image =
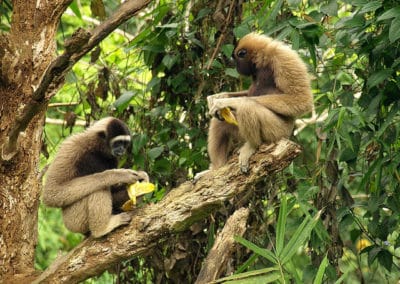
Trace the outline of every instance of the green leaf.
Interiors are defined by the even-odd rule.
[[[232,54],[234,50],[234,45],[232,44],[226,44],[221,47],[221,50],[223,53],[227,58],[231,58],[232,56]]]
[[[315,279],[313,283],[316,284],[322,284],[323,282],[323,278],[325,271],[325,270],[329,263],[328,260],[327,256],[326,254],[320,265],[317,272]]]
[[[274,4],[272,8],[269,13],[269,15],[267,15],[267,19],[270,20],[275,20],[278,14],[281,10],[282,4],[283,4],[283,0],[277,0],[279,1],[274,1]]]
[[[69,6],[69,7],[73,12],[79,19],[82,19],[82,16],[78,5],[76,0],[74,0]]]
[[[338,3],[337,0],[332,0],[328,3],[326,4],[321,6],[321,12],[329,16],[337,16],[338,7]]]
[[[320,210],[312,219],[309,215],[304,219],[302,223],[295,232],[288,243],[283,250],[281,256],[280,254],[281,263],[284,264],[290,260],[296,253],[299,247],[303,245],[308,237],[310,236],[311,232],[317,223],[320,217],[322,211]]]
[[[381,248],[377,246],[373,246],[368,252],[368,266],[371,266],[377,257],[379,253],[381,250]]]
[[[276,241],[276,253],[279,257],[283,249],[284,245],[285,234],[287,215],[287,200],[286,195],[283,195],[281,200],[281,204],[279,212],[277,224]]]
[[[132,151],[135,155],[139,153],[139,152],[146,144],[148,140],[148,138],[147,134],[144,133],[142,134],[133,135],[132,142]]]
[[[135,94],[134,92],[130,91],[126,91],[122,93],[122,94],[118,99],[114,101],[113,106],[120,111],[121,110],[125,109],[128,105],[130,101],[131,101]]]
[[[239,74],[236,69],[237,68],[226,68],[225,70],[225,74],[228,76],[230,76],[234,78],[239,78]]]
[[[393,255],[388,251],[384,249],[383,249],[379,252],[378,257],[378,259],[379,263],[385,267],[390,273],[393,263]]]
[[[368,79],[367,84],[369,88],[376,86],[381,83],[389,77],[393,72],[393,70],[391,69],[382,69],[377,72],[372,74]]]
[[[148,151],[148,155],[151,160],[154,160],[160,156],[164,150],[164,147],[162,146],[157,147],[153,148]]]
[[[235,236],[234,239],[238,242],[246,247],[251,250],[270,261],[271,262],[277,264],[277,260],[274,254],[270,251],[263,248],[261,248],[249,241],[239,236]]]
[[[360,13],[365,13],[375,11],[382,6],[382,5],[381,1],[373,1],[371,2],[370,2],[365,5],[364,5],[360,11]]]
[[[392,20],[389,31],[389,39],[391,43],[392,43],[399,39],[400,37],[400,16],[399,16]]]
[[[258,259],[259,255],[255,253],[254,253],[242,264],[241,265],[236,271],[236,273],[240,273],[244,271]]]
[[[162,62],[166,67],[168,70],[172,68],[177,61],[177,56],[173,55],[166,54],[168,55],[165,55],[162,61]]]
[[[380,21],[397,17],[400,17],[400,7],[395,7],[385,12],[380,16],[377,19],[377,21]]]
[[[251,284],[264,283],[271,283],[281,278],[281,277],[280,273],[276,272],[279,269],[276,267],[270,267],[268,268],[260,269],[243,273],[237,274],[219,279],[212,283],[223,283],[240,284],[247,283]]]

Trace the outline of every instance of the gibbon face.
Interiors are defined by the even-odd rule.
[[[109,121],[106,131],[100,131],[98,135],[104,142],[110,150],[110,154],[115,158],[119,158],[126,154],[130,148],[131,144],[131,137],[130,132],[126,125],[120,121],[116,119]]]
[[[249,76],[255,73],[256,69],[256,65],[252,62],[250,53],[246,48],[242,48],[238,50],[236,49],[234,53],[233,52],[233,57],[236,63],[236,68],[239,74],[246,76]]]
[[[268,66],[268,59],[266,55],[271,53],[267,48],[272,39],[265,37],[261,37],[257,33],[252,33],[247,35],[240,39],[234,51],[233,56],[236,63],[236,67],[239,74],[246,76],[254,75],[259,68]]]

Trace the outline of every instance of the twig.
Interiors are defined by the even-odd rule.
[[[218,40],[215,48],[207,66],[206,65],[206,70],[209,70],[211,67],[213,61],[217,54],[219,50],[223,40],[225,37],[226,32],[229,25],[230,20],[232,15],[233,8],[235,3],[235,1],[231,1],[229,9],[227,18],[226,19],[224,27]]]

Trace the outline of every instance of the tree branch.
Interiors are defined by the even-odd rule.
[[[200,221],[219,209],[231,198],[243,192],[251,190],[254,185],[266,177],[281,171],[288,166],[301,151],[298,145],[288,140],[282,140],[276,144],[270,145],[262,145],[257,153],[251,158],[249,174],[245,175],[241,173],[237,162],[238,158],[236,154],[225,167],[210,172],[202,177],[195,183],[189,181],[170,191],[161,201],[156,204],[147,205],[134,211],[134,215],[129,226],[121,228],[100,239],[88,238],[66,255],[56,260],[34,283],[74,283],[99,274],[116,263],[148,252],[150,248],[175,234],[187,229],[194,223]]]
[[[18,139],[21,132],[25,131],[30,121],[45,108],[51,97],[55,95],[55,91],[62,83],[66,74],[72,67],[75,63],[92,49],[120,25],[129,19],[151,2],[151,0],[128,0],[121,5],[106,21],[89,32],[79,28],[65,43],[65,50],[63,54],[59,56],[52,62],[44,73],[37,87],[35,89],[31,101],[26,104],[22,110],[20,115],[17,116],[16,122],[10,130],[7,138],[1,151],[1,158],[6,161],[12,159],[18,151]]]
[[[210,282],[219,278],[224,271],[226,271],[227,265],[236,247],[236,243],[233,236],[241,236],[245,233],[247,220],[250,212],[248,208],[244,208],[242,207],[233,213],[228,219],[224,227],[217,237],[212,248],[209,252],[195,283],[196,284],[210,283]]]

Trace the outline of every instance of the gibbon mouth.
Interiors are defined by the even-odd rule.
[[[112,149],[112,155],[116,157],[120,157],[124,155],[126,152],[126,151],[125,147],[121,146],[117,147],[116,147]]]

